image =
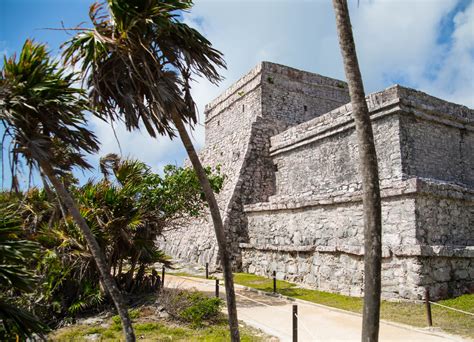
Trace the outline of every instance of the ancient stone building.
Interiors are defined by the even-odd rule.
[[[218,197],[236,269],[267,276],[276,270],[278,278],[307,284],[318,289],[361,297],[363,289],[363,227],[360,179],[358,173],[358,153],[346,82],[263,61],[206,107],[206,130],[205,147],[201,153],[203,164],[220,165],[226,177],[224,188]],[[425,287],[429,287],[434,297],[441,298],[474,291],[474,110],[438,99],[421,92],[396,85],[366,97],[373,124],[380,171],[383,206],[383,298],[422,298]],[[172,256],[194,262],[216,264],[217,248],[211,221],[208,217],[195,221],[178,231],[168,233],[162,247]]]

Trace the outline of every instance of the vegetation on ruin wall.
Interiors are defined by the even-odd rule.
[[[24,192],[0,192],[0,284],[2,291],[0,298],[0,313],[2,317],[0,336],[4,340],[22,333],[26,335],[43,330],[42,322],[53,328],[60,321],[108,304],[108,299],[99,283],[99,273],[82,235],[53,192],[47,186],[41,189],[33,187]],[[200,185],[193,169],[166,165],[162,176],[155,173],[144,163],[134,160],[122,160],[113,154],[101,160],[102,180],[90,181],[81,187],[69,173],[68,179],[64,179],[79,205],[81,213],[91,228],[105,255],[112,274],[122,290],[129,293],[156,291],[158,284],[158,274],[150,267],[156,262],[169,263],[168,257],[155,246],[155,239],[166,229],[172,229],[178,224],[192,217],[202,214],[205,205]],[[25,308],[17,315],[23,315],[22,322],[29,314],[31,328],[17,324],[10,308]],[[215,191],[219,191],[222,185],[223,177],[207,168],[207,172]]]
[[[304,300],[340,309],[358,313],[362,313],[363,303],[363,298],[353,297],[302,288],[293,283],[277,280],[277,285],[278,293],[286,296]],[[381,318],[385,320],[420,327],[427,327],[426,310],[424,304],[420,303],[396,302],[382,301],[381,308]],[[465,336],[474,337],[474,317],[437,306],[432,305],[433,325],[451,333]],[[251,274],[241,273],[235,273],[234,277],[235,283],[263,291],[269,292],[273,292],[273,280],[271,279]],[[474,294],[468,294],[453,299],[443,300],[437,303],[461,310],[474,313]]]

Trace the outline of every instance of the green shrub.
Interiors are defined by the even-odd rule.
[[[191,305],[180,312],[179,316],[184,320],[190,323],[195,326],[201,326],[204,321],[211,321],[216,320],[219,316],[221,307],[223,304],[222,300],[218,298],[210,298],[198,292],[194,292],[189,294],[188,298]]]
[[[204,321],[211,322],[216,322],[221,316],[220,310],[223,304],[222,299],[207,296],[201,292],[193,291],[189,291],[178,289],[165,289],[161,294],[161,304],[170,315],[175,319],[190,323],[194,326],[202,326]]]

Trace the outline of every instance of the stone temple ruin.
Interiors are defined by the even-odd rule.
[[[275,269],[278,278],[303,283],[316,289],[356,296],[363,295],[363,221],[356,137],[346,82],[263,61],[207,106],[205,112],[205,148],[200,152],[204,165],[219,165],[226,178],[224,187],[218,198],[231,247],[235,270],[269,276]],[[367,97],[374,129],[379,165],[383,204],[383,246],[382,289],[384,298],[418,299],[423,297],[425,287],[429,287],[432,297],[439,299],[474,291],[474,110],[433,97],[421,92],[396,85]],[[207,217],[193,222],[177,231],[168,232],[160,244],[168,254],[184,260],[217,266],[218,251],[211,219]]]

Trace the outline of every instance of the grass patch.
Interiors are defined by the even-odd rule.
[[[129,313],[133,320],[133,324],[137,340],[149,342],[154,341],[180,341],[182,342],[193,341],[219,342],[230,341],[230,337],[227,320],[222,318],[207,325],[198,327],[192,324],[158,319],[154,314],[154,310],[150,307],[145,306],[140,309],[129,310]],[[96,340],[107,342],[124,341],[120,322],[118,322],[115,316],[106,321],[108,327],[97,325],[92,326],[88,325],[78,325],[62,328],[50,334],[48,341],[59,342],[83,342],[90,341],[91,335],[95,335]],[[266,340],[259,331],[244,325],[240,327],[241,341],[246,342],[262,342]]]
[[[215,325],[202,328],[195,328],[188,326],[178,326],[165,322],[146,322],[144,323],[135,323],[133,324],[137,338],[141,341],[151,342],[152,341],[182,341],[180,342],[194,341],[219,342],[230,341],[230,336],[227,323],[220,323]],[[98,334],[100,335],[98,340],[110,342],[115,341],[124,341],[121,330],[117,330],[110,328],[90,328],[86,326],[75,326],[60,329],[50,335],[50,341],[57,342],[82,342],[91,341],[87,338],[92,334]],[[265,339],[257,335],[255,331],[247,327],[240,327],[241,337],[241,341],[250,342],[263,342]]]
[[[362,298],[347,296],[314,290],[299,288],[296,284],[285,281],[277,280],[277,292],[283,295],[325,305],[336,308],[358,313],[362,313],[363,303]],[[381,318],[385,320],[421,327],[427,326],[426,315],[424,304],[419,304],[403,302],[404,303],[382,301],[381,308]],[[447,332],[459,335],[474,337],[474,317],[449,310],[438,306],[432,305],[433,325],[441,328]],[[271,279],[251,274],[241,273],[234,273],[234,279],[235,283],[263,291],[269,292],[273,292],[273,280]],[[474,313],[474,294],[460,296],[454,299],[443,300],[438,302],[440,304],[466,311]]]

